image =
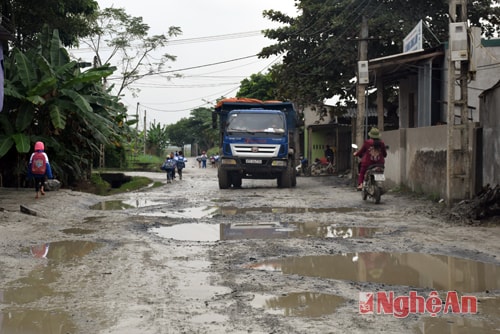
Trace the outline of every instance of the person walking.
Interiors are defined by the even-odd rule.
[[[40,141],[37,141],[34,146],[34,152],[31,154],[28,167],[28,176],[29,178],[33,177],[35,182],[35,193],[36,191],[35,199],[39,198],[39,194],[45,195],[44,186],[46,178],[52,179],[53,176],[48,156],[44,151],[44,143]]]
[[[202,151],[201,160],[202,164],[202,168],[206,168],[207,166],[207,160],[208,158],[205,151]]]
[[[361,158],[360,170],[358,177],[358,185],[357,189],[362,191],[362,186],[364,179],[365,174],[367,170],[371,165],[376,164],[385,165],[385,158],[387,155],[385,143],[380,139],[381,137],[378,128],[373,128],[368,132],[369,139],[366,140],[361,148],[352,154]]]
[[[185,167],[185,164],[187,161],[183,154],[183,151],[179,151],[177,156],[175,158],[177,162],[177,165],[176,165],[180,181],[181,179],[182,181],[182,171]]]
[[[167,181],[167,183],[171,183],[173,179],[173,171],[175,170],[176,164],[177,162],[169,155],[167,155],[165,160],[162,166],[161,167],[162,170],[166,171]]]

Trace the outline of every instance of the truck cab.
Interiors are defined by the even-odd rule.
[[[233,99],[220,101],[214,112],[214,124],[218,123],[215,119],[219,117],[220,142],[221,146],[220,150],[221,154],[218,169],[219,188],[223,189],[231,187],[241,187],[242,179],[276,179],[278,187],[288,188],[296,185],[296,177],[293,162],[294,151],[290,144],[294,142],[291,136],[295,127],[295,112],[291,103],[275,101],[268,103],[257,100],[250,100]]]

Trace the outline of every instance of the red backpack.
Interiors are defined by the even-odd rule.
[[[45,175],[46,171],[46,160],[45,155],[41,152],[35,152],[32,158],[31,170],[32,174],[37,175]]]

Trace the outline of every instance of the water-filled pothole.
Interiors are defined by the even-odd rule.
[[[356,253],[332,255],[293,257],[282,259],[269,260],[248,264],[247,268],[307,276],[344,280],[408,286],[441,290],[454,290],[462,292],[476,292],[500,288],[500,266],[493,264],[453,257],[440,255],[412,253],[366,252],[364,253]]]
[[[292,207],[255,207],[245,208],[230,206],[223,206],[219,207],[216,213],[222,215],[230,215],[253,214],[271,213],[276,214],[291,214],[314,213],[348,213],[356,211],[359,211],[359,208],[346,207],[328,208],[314,208]]]
[[[49,260],[62,261],[66,261],[82,257],[86,255],[92,251],[102,246],[100,243],[90,241],[76,240],[71,240],[67,241],[61,241],[49,243],[40,244],[35,246],[30,247],[30,252],[34,257],[39,258],[48,258]]]
[[[70,316],[67,312],[54,310],[49,311],[39,310],[14,310],[4,309],[0,314],[0,333],[25,333],[48,334],[77,333],[77,329]]]
[[[116,200],[103,201],[95,204],[89,207],[90,209],[95,210],[124,210],[129,209],[146,207],[151,206],[165,204],[165,202],[159,201],[155,201],[145,198],[143,199]]]
[[[488,315],[489,319],[481,318],[476,316],[466,317],[462,316],[444,317],[426,317],[421,320],[417,326],[416,333],[429,334],[454,333],[470,333],[493,334],[498,334],[498,330],[500,327],[500,298],[479,298],[478,309],[478,314]]]
[[[371,237],[383,229],[364,227],[342,227],[311,222],[305,223],[292,223],[262,222],[260,223],[231,223],[213,224],[199,223],[179,224],[151,228],[150,231],[157,234],[162,237],[178,240],[191,241],[209,241],[230,240],[253,239],[274,239],[297,238],[315,237],[320,238],[356,238]]]
[[[256,294],[251,304],[254,308],[264,308],[266,312],[286,316],[311,317],[321,317],[321,316],[335,313],[336,309],[347,300],[342,297],[328,294],[309,292],[297,292],[280,296],[270,295],[262,295]]]
[[[86,229],[78,228],[69,228],[61,230],[63,233],[67,234],[82,235],[91,234],[95,232],[95,230]]]
[[[141,216],[166,217],[174,218],[193,219],[199,219],[203,218],[212,217],[214,213],[217,209],[214,207],[193,207],[191,208],[177,209],[174,211],[167,211],[163,210],[151,212],[147,212],[141,213]]]

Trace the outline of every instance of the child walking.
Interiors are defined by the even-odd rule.
[[[36,142],[34,147],[34,151],[31,156],[29,162],[28,173],[28,177],[33,177],[35,182],[35,190],[36,192],[35,199],[39,198],[39,194],[45,195],[44,188],[45,179],[47,178],[52,179],[53,177],[52,172],[47,154],[44,151],[44,143],[40,141]]]

